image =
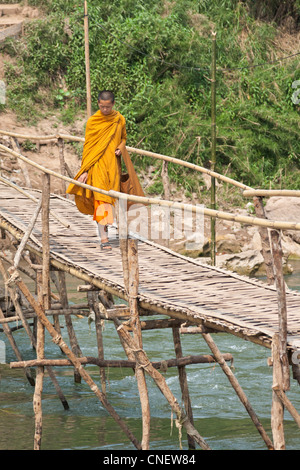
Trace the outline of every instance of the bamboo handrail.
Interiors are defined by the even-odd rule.
[[[0,177],[0,181],[16,190],[28,198],[37,203],[38,203],[38,199],[37,199],[33,196],[27,191],[3,177],[1,175]],[[50,215],[54,218],[60,223],[67,228],[71,227],[70,226],[69,223],[63,220],[59,217],[52,211],[50,209]]]
[[[300,197],[300,190],[274,190],[254,189],[248,189],[244,191],[243,192],[243,196],[248,197],[256,197],[254,196],[263,197],[272,197],[276,196],[285,197]]]
[[[161,206],[169,207],[172,209],[185,209],[191,212],[203,214],[207,216],[240,223],[245,223],[251,225],[266,227],[281,230],[300,230],[300,223],[277,221],[246,216],[234,216],[233,214],[206,208],[201,205],[194,205],[153,198],[129,195],[112,190],[108,191],[103,190],[84,183],[81,183],[73,179],[46,168],[41,165],[14,151],[5,146],[0,144],[0,149],[1,149],[33,166],[41,171],[53,176],[57,177],[81,187],[118,199],[132,201],[138,204],[145,204],[149,205],[154,204]]]
[[[208,174],[208,175],[227,183],[231,184],[245,190],[252,189],[250,187],[233,179],[220,174],[195,164],[179,159],[161,154],[149,151],[143,150],[128,146],[126,146],[127,151],[133,153],[144,156],[148,156],[152,158],[160,159],[166,161],[183,166],[202,173]],[[37,141],[45,141],[62,139],[72,141],[83,142],[86,140],[81,137],[63,134],[57,133],[59,134],[44,136],[32,136],[21,134],[14,133],[9,131],[0,130],[0,134],[17,138],[22,139],[29,139]]]

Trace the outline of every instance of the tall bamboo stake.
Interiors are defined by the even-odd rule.
[[[211,137],[212,141],[211,146],[211,169],[214,173],[216,162],[216,33],[212,31],[212,59],[211,82]],[[211,217],[211,259],[212,265],[216,265],[216,246],[215,219]],[[216,185],[215,178],[211,176],[211,209],[215,210],[216,206]]]
[[[272,246],[273,260],[276,286],[278,303],[278,331],[279,337],[280,359],[282,370],[282,378],[283,382],[282,384],[283,390],[289,390],[290,386],[290,378],[289,363],[287,353],[287,311],[286,298],[285,283],[283,274],[282,259],[282,250],[279,231],[271,230],[270,234]]]
[[[191,403],[188,388],[187,376],[185,366],[178,366],[179,380],[184,404],[186,413],[191,423],[194,424],[193,420],[193,416]],[[180,336],[178,327],[173,327],[172,330],[176,357],[177,359],[182,358],[183,354],[182,355],[182,350]],[[195,449],[195,443],[193,438],[188,435],[188,443],[189,449]]]
[[[77,357],[81,357],[82,355],[80,347],[78,343],[73,325],[72,320],[70,315],[65,315],[65,320],[67,328],[69,338],[72,351]],[[66,283],[65,277],[65,273],[59,270],[58,275],[59,294],[61,303],[63,308],[68,309],[68,301]],[[74,372],[74,379],[75,383],[81,383],[81,376],[78,370],[77,371],[75,367]]]
[[[272,255],[269,234],[269,230],[265,227],[260,227],[258,228],[261,239],[262,245],[262,254],[264,259],[265,267],[266,271],[267,281],[269,285],[273,285],[275,281],[273,265]],[[263,202],[261,197],[253,197],[253,201],[256,215],[259,218],[266,218]]]
[[[280,398],[279,398],[276,393],[273,389],[272,394],[271,420],[272,434],[273,434],[274,448],[276,450],[285,450],[284,422],[284,406]],[[278,334],[275,334],[272,339],[272,352],[273,374],[273,386],[278,387],[282,390],[283,378],[281,362],[280,353],[281,346],[280,345],[280,339]]]
[[[87,1],[85,0],[84,3],[84,25],[85,47],[85,53],[86,75],[86,87],[87,109],[87,115],[89,118],[92,114],[91,95],[90,74],[90,68],[89,47],[89,27],[88,14]]]
[[[133,331],[133,336],[139,348],[143,348],[142,341],[142,337],[140,321],[139,317],[137,300],[139,279],[138,258],[138,247],[137,240],[125,238],[120,240],[120,245],[122,257],[125,289],[126,288],[128,296],[128,300],[130,311],[130,324]],[[145,375],[143,369],[139,367],[136,367],[135,372],[140,398],[142,413],[142,426],[143,430],[142,443],[142,450],[149,450],[150,430],[150,409],[148,393]],[[125,222],[122,220],[121,224]]]
[[[59,157],[60,167],[60,171],[62,175],[66,175],[66,165],[64,155],[64,141],[62,138],[58,138]],[[67,197],[68,196],[66,193],[66,184],[64,180],[61,180],[61,188],[63,197]]]
[[[99,305],[98,293],[94,291],[88,291],[87,294],[88,302],[90,307],[90,311],[93,311],[95,315],[95,324],[97,343],[98,352],[98,356],[99,360],[104,360],[104,349],[102,331],[102,325],[103,319],[102,321]],[[107,394],[106,393],[106,378],[105,369],[101,366],[99,370],[100,372],[100,377],[103,395]]]
[[[33,406],[35,417],[34,450],[41,450],[42,430],[42,394],[43,388],[44,370],[44,366],[38,366],[36,373],[36,380],[35,389],[33,397]],[[42,360],[44,358],[45,333],[43,324],[38,320],[37,325],[37,335],[36,348],[37,360]],[[38,300],[41,306],[43,305],[44,295],[43,297],[42,282],[42,273],[39,269],[37,272],[37,281],[39,289],[38,292]]]
[[[50,200],[50,175],[44,173],[42,179],[42,242],[42,267],[43,265],[42,274],[42,291],[43,301],[42,303],[45,309],[49,309],[51,305],[50,284],[50,241],[49,237],[50,233],[49,222]]]

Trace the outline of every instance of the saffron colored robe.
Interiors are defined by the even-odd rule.
[[[118,147],[123,153],[126,143],[126,122],[124,117],[117,111],[112,111],[109,115],[105,115],[99,110],[92,116],[87,121],[81,168],[74,178],[76,180],[84,173],[88,171],[87,184],[107,191],[111,190],[120,191],[120,172],[115,151]],[[94,215],[94,219],[99,221],[96,215],[101,204],[106,203],[114,205],[115,200],[109,196],[70,184],[66,192],[75,195],[75,202],[79,211],[85,214]],[[103,212],[103,217],[105,216],[105,212]]]

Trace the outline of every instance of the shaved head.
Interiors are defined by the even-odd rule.
[[[114,103],[115,99],[113,92],[112,92],[108,90],[102,90],[104,91],[100,91],[98,95],[98,103],[100,100],[105,101],[111,101],[109,102]]]

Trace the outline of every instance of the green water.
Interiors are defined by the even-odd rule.
[[[85,382],[74,384],[72,368],[56,368],[56,374],[71,409],[65,412],[48,376],[45,376],[43,392],[43,423],[42,450],[130,450],[134,448]],[[217,366],[205,365],[191,365],[187,367],[189,388],[192,404],[195,427],[213,450],[258,450],[267,448],[221,369]],[[8,364],[16,359],[4,335],[0,332],[0,339],[6,342],[6,364],[0,364],[0,450],[29,450],[33,449],[34,419],[32,403],[33,390],[20,370],[10,369]],[[222,353],[231,353],[234,357],[234,373],[268,434],[272,437],[270,423],[272,371],[266,364],[271,351],[228,334],[213,334],[214,339]],[[111,369],[107,370],[107,398],[137,438],[141,440],[141,412],[135,377],[130,369]],[[179,435],[168,404],[151,379],[147,376],[151,410],[151,450],[179,450]],[[172,334],[166,330],[144,332],[144,348],[152,361],[174,357]],[[97,356],[95,324],[88,325],[87,319],[75,318],[74,324],[83,355]],[[125,357],[113,326],[106,321],[104,333],[105,358],[117,359]],[[210,354],[203,339],[197,335],[182,335],[183,354]],[[287,449],[295,450],[300,448],[300,432],[290,415],[285,411],[285,436]],[[15,333],[15,337],[25,359],[35,358],[24,330]],[[179,402],[181,397],[176,368],[172,368],[164,373],[167,383]],[[300,290],[300,262],[293,262],[295,272],[286,278],[289,287]],[[288,396],[298,411],[300,410],[300,388],[293,379]],[[46,333],[46,353],[46,358],[63,357]],[[99,382],[99,372],[95,366],[86,366],[94,381]],[[70,300],[76,303],[81,300],[74,284]],[[186,435],[183,431],[182,446],[187,449]]]

